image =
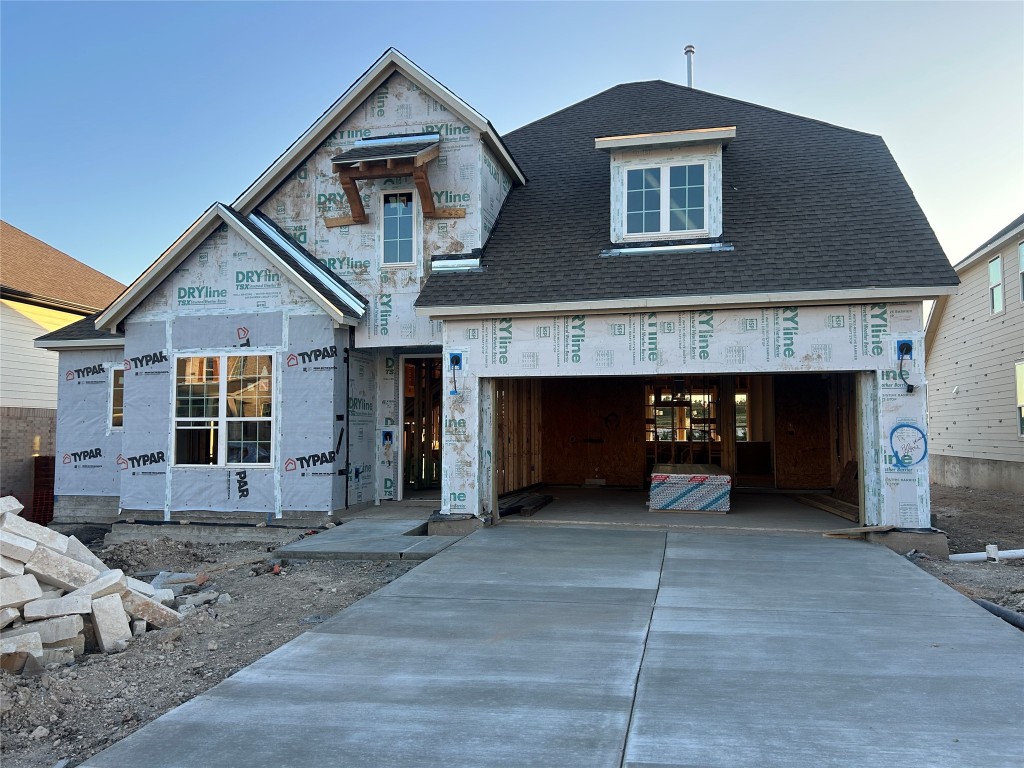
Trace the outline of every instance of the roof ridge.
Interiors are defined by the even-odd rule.
[[[739,99],[674,83],[660,79],[653,79],[617,84],[556,111],[532,121],[509,132],[506,136],[511,136],[517,132],[553,117],[612,91],[638,85],[657,84],[668,86],[726,101],[793,118],[861,136],[882,139],[881,135],[857,130],[818,119]]]

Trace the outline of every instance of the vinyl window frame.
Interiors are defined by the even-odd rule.
[[[988,299],[990,314],[994,316],[1002,314],[1005,310],[1006,306],[1005,285],[1003,270],[1003,266],[1002,253],[988,260],[987,265],[986,277],[988,284]],[[998,280],[994,282],[992,278],[993,265],[996,265],[998,272]],[[999,307],[996,308],[995,296],[999,296]]]
[[[678,159],[657,163],[624,166],[622,174],[622,211],[621,220],[622,242],[640,242],[656,240],[679,239],[706,237],[710,235],[710,162],[705,158],[695,158],[691,160],[682,160]],[[671,168],[701,166],[703,170],[703,215],[704,225],[701,229],[674,230],[670,229],[671,221]],[[644,171],[659,168],[660,178],[660,203],[659,207],[660,221],[660,229],[655,232],[629,233],[628,228],[629,207],[628,203],[629,187],[629,175],[631,171]]]
[[[124,392],[125,370],[123,365],[114,365],[110,370],[109,383],[109,396],[107,413],[108,417],[108,431],[113,432],[121,432],[124,428]],[[115,418],[116,394],[120,390],[120,423],[115,423]],[[118,378],[120,378],[120,387],[118,384]]]
[[[1020,301],[1024,305],[1024,241],[1018,243],[1017,250],[1018,258]]]
[[[1017,359],[1014,364],[1014,377],[1016,408],[1015,418],[1017,426],[1017,436],[1019,440],[1024,440],[1024,359]]]
[[[248,350],[225,352],[183,353],[174,355],[171,373],[172,434],[171,447],[171,466],[180,469],[267,469],[276,467],[277,415],[280,409],[277,377],[278,355],[268,352],[252,352]],[[270,416],[228,416],[228,391],[230,359],[248,357],[265,357],[270,359],[269,381],[270,389],[269,398]],[[217,416],[178,416],[178,363],[180,359],[218,359],[220,366],[217,384]],[[216,422],[217,436],[217,461],[209,463],[178,463],[178,425],[185,422]],[[257,423],[269,423],[269,456],[266,461],[248,462],[228,462],[229,442],[229,425],[233,423]]]
[[[418,225],[420,209],[418,202],[418,195],[414,189],[391,189],[380,192],[380,227],[379,231],[380,241],[380,266],[386,269],[407,268],[416,265],[419,261],[420,244],[418,234]],[[388,196],[408,194],[411,204],[411,256],[410,261],[386,262],[385,217],[385,208]]]

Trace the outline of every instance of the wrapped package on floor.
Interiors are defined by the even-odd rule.
[[[731,477],[727,474],[652,474],[649,505],[651,509],[676,510],[711,512],[728,512],[730,508]]]

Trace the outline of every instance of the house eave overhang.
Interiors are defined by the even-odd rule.
[[[635,297],[619,299],[600,299],[583,301],[480,305],[439,306],[416,306],[416,314],[434,319],[455,319],[476,317],[545,316],[576,313],[595,314],[619,314],[640,311],[647,312],[710,307],[733,308],[775,306],[835,305],[839,304],[915,302],[927,300],[954,293],[957,286],[921,286],[919,287],[869,288],[827,291],[805,291],[704,295]]]
[[[959,276],[976,264],[1002,248],[1010,242],[1016,239],[1020,239],[1024,234],[1024,223],[1005,234],[997,240],[977,250],[952,266]]]
[[[477,111],[395,49],[391,47],[319,118],[232,203],[232,207],[243,215],[247,215],[295,170],[299,163],[327,138],[339,122],[343,120],[394,72],[399,71],[422,89],[447,105],[452,112],[481,133],[483,141],[520,185],[527,183],[525,176],[489,122]]]
[[[86,305],[34,294],[7,286],[0,285],[0,299],[7,300],[54,310],[85,316],[99,311],[101,307],[93,307]]]
[[[219,227],[222,222],[227,224],[258,253],[283,272],[295,283],[322,309],[340,325],[356,325],[358,320],[345,315],[329,301],[301,274],[286,263],[251,232],[243,223],[239,222],[232,210],[220,203],[215,203],[169,248],[106,309],[97,317],[95,325],[97,329],[115,333],[118,324],[126,318],[192,251],[199,244]]]
[[[663,148],[709,144],[727,145],[736,135],[736,126],[725,126],[723,127],[684,130],[665,132],[636,134],[619,136],[601,137],[595,139],[595,149],[607,151],[642,148]]]
[[[67,350],[106,349],[124,349],[125,343],[123,338],[94,339],[56,340],[47,342],[36,339],[33,343],[34,348],[56,351]]]

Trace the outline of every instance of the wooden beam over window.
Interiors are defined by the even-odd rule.
[[[439,156],[440,144],[434,144],[411,156],[350,162],[333,162],[332,169],[337,175],[352,212],[351,217],[335,217],[332,221],[333,226],[368,223],[369,219],[361,200],[356,181],[370,179],[412,177],[420,199],[424,218],[436,218],[439,210],[435,206],[426,167],[429,162]],[[465,209],[442,209],[446,217],[461,218],[465,217]]]

